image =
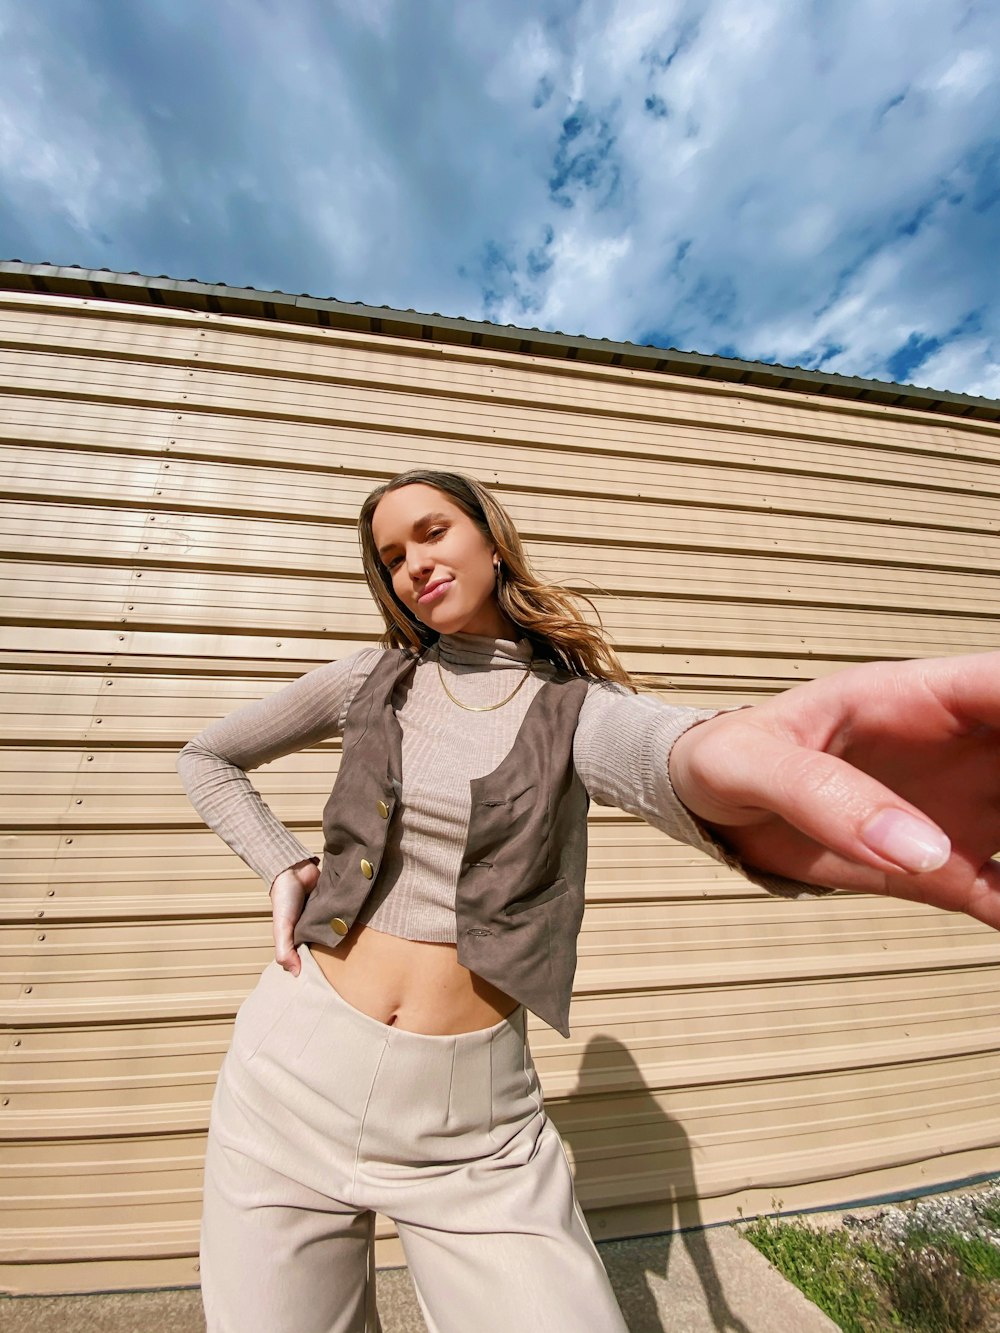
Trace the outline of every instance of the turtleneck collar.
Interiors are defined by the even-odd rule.
[[[517,641],[463,633],[463,634],[441,634],[436,645],[442,662],[454,665],[472,665],[481,667],[526,665],[532,659],[532,648],[528,639],[522,638]]]

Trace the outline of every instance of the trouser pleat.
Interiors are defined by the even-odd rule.
[[[395,1222],[428,1328],[433,1333],[610,1333],[628,1333],[579,1207],[562,1142],[545,1113],[526,1038],[524,1010],[482,1032],[440,1038],[398,1031],[352,1009],[336,994],[303,944],[299,978],[271,964],[240,1011],[215,1094],[207,1155],[202,1247],[202,1275],[208,1333],[245,1333],[251,1327],[274,1333],[373,1333],[378,1328],[372,1275],[374,1213],[381,1213]]]

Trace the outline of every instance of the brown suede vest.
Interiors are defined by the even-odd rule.
[[[584,909],[588,795],[572,763],[573,739],[588,681],[565,673],[545,683],[528,708],[510,752],[491,774],[472,780],[470,825],[457,885],[457,950],[460,963],[525,1005],[564,1036],[569,1036],[568,1014],[576,961],[576,944]],[[325,853],[319,879],[296,926],[295,941],[336,946],[350,928],[378,880],[389,825],[400,803],[402,734],[393,705],[401,706],[417,660],[388,649],[358,690],[346,717],[340,770],[323,815]]]

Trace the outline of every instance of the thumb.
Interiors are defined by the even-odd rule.
[[[294,943],[294,920],[276,910],[273,915],[272,922],[276,961],[286,970],[296,977],[299,973],[301,965]]]
[[[320,875],[320,869],[314,862],[310,860],[297,867],[296,872],[299,881],[307,892],[311,892],[317,885]]]

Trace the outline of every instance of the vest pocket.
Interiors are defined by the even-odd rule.
[[[544,885],[521,898],[509,903],[504,910],[506,915],[510,916],[519,914],[563,896],[568,891],[570,886],[564,878],[560,878],[547,885]]]

